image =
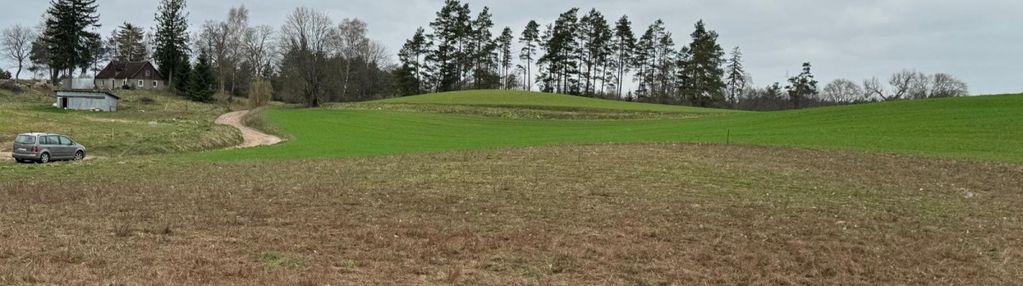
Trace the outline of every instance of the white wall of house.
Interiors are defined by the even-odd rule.
[[[164,89],[165,85],[164,81],[156,80],[123,79],[101,79],[95,80],[96,84],[96,88],[108,90],[113,89],[121,89],[126,86],[137,89]]]

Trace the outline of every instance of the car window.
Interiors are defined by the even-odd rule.
[[[35,141],[36,137],[31,135],[18,135],[16,139],[16,143],[21,144],[35,144]]]
[[[59,144],[59,141],[58,136],[46,136],[46,141],[48,142],[44,143],[50,145],[55,145]]]
[[[72,145],[72,141],[69,138],[62,136],[58,138],[61,140],[60,141],[60,145]]]

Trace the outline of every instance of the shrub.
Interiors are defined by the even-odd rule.
[[[143,105],[150,105],[155,104],[158,102],[156,100],[149,97],[147,97],[143,96],[138,99],[138,102]]]
[[[10,80],[12,77],[11,73],[5,70],[0,70],[0,80]]]
[[[262,80],[257,80],[252,83],[251,88],[249,95],[249,100],[250,108],[254,109],[260,107],[267,105],[271,101],[272,97],[272,87],[269,81]]]
[[[23,88],[13,81],[9,80],[0,80],[0,89],[5,90],[7,90],[16,93],[20,93],[24,91]]]

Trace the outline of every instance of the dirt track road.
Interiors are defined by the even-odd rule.
[[[243,124],[243,118],[249,113],[248,109],[243,111],[239,111],[227,113],[222,115],[216,119],[215,123],[235,127],[243,134],[244,142],[240,145],[233,148],[248,148],[262,146],[267,146],[277,144],[283,141],[282,139],[276,136],[270,135],[248,127]]]

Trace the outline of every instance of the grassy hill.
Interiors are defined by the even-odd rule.
[[[50,92],[27,89],[19,94],[0,89],[0,151],[9,151],[12,142],[17,134],[27,132],[50,132],[66,134],[88,147],[90,155],[111,156],[173,153],[204,150],[236,145],[242,140],[237,131],[231,127],[215,125],[212,121],[225,110],[215,105],[191,102],[164,92],[133,90],[114,91],[121,99],[117,112],[108,113],[100,112],[61,110],[51,106],[54,101]]]
[[[1023,95],[995,96],[896,102],[769,113],[729,112],[720,110],[607,101],[560,95],[495,91],[474,91],[437,94],[386,100],[376,103],[462,105],[612,109],[635,111],[714,113],[720,115],[698,118],[639,119],[633,120],[574,120],[512,119],[473,115],[379,110],[322,110],[280,109],[268,110],[264,116],[282,132],[294,138],[291,142],[268,148],[218,152],[200,155],[206,160],[287,159],[395,154],[545,145],[661,142],[725,143],[801,147],[926,155],[952,158],[1023,162],[1023,150],[1017,146],[1023,139],[1023,128],[1008,128],[1023,125],[1017,106],[1023,106]]]
[[[396,98],[377,101],[374,103],[387,104],[449,105],[521,107],[527,108],[585,110],[589,109],[646,112],[689,113],[730,113],[737,112],[731,110],[698,108],[682,106],[639,103],[597,99],[574,96],[568,96],[556,94],[500,90],[478,90],[474,91],[451,92]]]

